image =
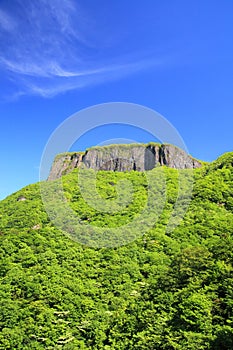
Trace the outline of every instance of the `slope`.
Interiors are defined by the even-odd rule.
[[[175,205],[178,192],[178,170],[161,167],[152,170],[152,177],[162,171],[166,174],[166,199],[163,210],[153,228],[127,245],[111,248],[93,248],[72,240],[53,225],[44,209],[40,192],[40,184],[30,185],[0,202],[0,239],[1,243],[0,278],[0,349],[125,349],[193,349],[233,349],[233,278],[232,274],[233,240],[232,186],[233,178],[232,162],[233,152],[224,155],[211,164],[194,171],[195,182],[192,194],[192,200],[182,222],[175,229],[168,232],[166,227]],[[134,191],[133,200],[121,210],[114,213],[104,213],[92,208],[83,198],[77,184],[78,168],[62,178],[66,200],[83,223],[101,227],[115,227],[131,221],[141,210],[147,200],[147,179],[144,173],[133,171],[124,173],[99,171],[97,177],[97,188],[102,197],[108,200],[117,199],[116,184],[121,180],[127,180],[132,183]],[[185,187],[182,193],[182,200],[187,201]],[[190,174],[188,169],[182,173]],[[189,186],[189,175],[186,185]]]

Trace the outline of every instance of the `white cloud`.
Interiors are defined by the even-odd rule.
[[[50,97],[60,93],[104,81],[118,78],[122,76],[155,64],[161,64],[150,60],[135,59],[135,57],[113,57],[114,55],[102,53],[94,46],[96,32],[88,28],[94,28],[94,23],[79,6],[77,1],[71,0],[55,0],[51,1],[43,0],[31,1],[15,0],[17,5],[13,15],[0,9],[0,69],[9,74],[19,88],[20,93],[15,92],[14,96],[20,96],[24,94],[36,94],[45,97]],[[9,32],[6,38],[5,31]]]

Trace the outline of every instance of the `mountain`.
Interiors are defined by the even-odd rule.
[[[146,171],[130,171],[86,170],[87,193],[82,194],[82,188],[77,181],[77,175],[82,171],[81,167],[73,169],[70,173],[56,180],[27,186],[0,202],[0,349],[78,349],[129,350],[140,349],[189,350],[220,349],[229,350],[233,348],[233,276],[232,271],[233,247],[233,152],[223,155],[215,161],[197,168],[178,169],[162,165]],[[80,242],[65,232],[72,218],[67,217],[63,223],[64,233],[54,222],[53,217],[49,218],[40,194],[44,184],[55,196],[58,182],[63,183],[64,201],[56,206],[56,210],[68,205],[77,216],[82,228],[82,236],[87,237],[89,227],[106,229],[123,227],[131,222],[136,222],[142,213],[142,222],[147,220],[145,208],[155,202],[161,210],[143,235],[131,239],[128,244],[111,247],[96,247]],[[109,204],[106,210],[90,205],[97,200],[96,193]],[[167,229],[168,223],[180,218],[181,213],[183,218],[171,231]],[[93,191],[91,173],[96,175],[96,192]],[[151,192],[152,202],[147,196]]]
[[[93,147],[83,152],[69,152],[57,155],[51,169],[48,180],[54,180],[62,176],[83,165],[88,168],[96,170],[123,171],[129,171],[133,170],[138,171],[142,171],[151,170],[159,165],[165,165],[169,167],[178,169],[193,168],[198,168],[203,164],[189,155],[181,149],[173,145],[165,144],[149,143],[147,144],[119,144],[97,147]]]

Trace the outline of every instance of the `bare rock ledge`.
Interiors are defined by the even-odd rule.
[[[70,172],[74,169],[80,167],[81,164],[84,164],[86,168],[90,168],[95,170],[118,171],[143,171],[150,170],[159,165],[178,169],[193,168],[197,168],[202,166],[202,163],[186,153],[185,151],[173,145],[165,144],[150,143],[148,144],[119,144],[113,145],[92,147],[84,152],[70,152],[57,155],[52,165],[48,180],[54,180]]]

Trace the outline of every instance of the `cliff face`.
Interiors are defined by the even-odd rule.
[[[66,153],[57,155],[54,161],[48,178],[49,182],[50,180],[54,180],[61,177],[61,176],[70,172],[75,168],[79,167],[82,160],[82,153]]]
[[[88,168],[96,170],[123,171],[132,171],[130,170],[141,171],[150,170],[159,165],[165,165],[169,167],[179,169],[192,168],[196,168],[202,165],[199,161],[193,158],[184,151],[173,145],[161,144],[155,144],[151,143],[146,145],[143,144],[113,145],[98,147],[94,147],[88,150],[84,153],[66,153],[59,155],[56,157],[52,166],[48,180],[54,180],[69,172],[83,164]]]
[[[195,159],[189,155],[184,151],[172,145],[161,145],[160,150],[160,156],[159,161],[161,165],[166,165],[169,167],[178,169],[193,168],[197,168],[202,166],[201,162]]]

